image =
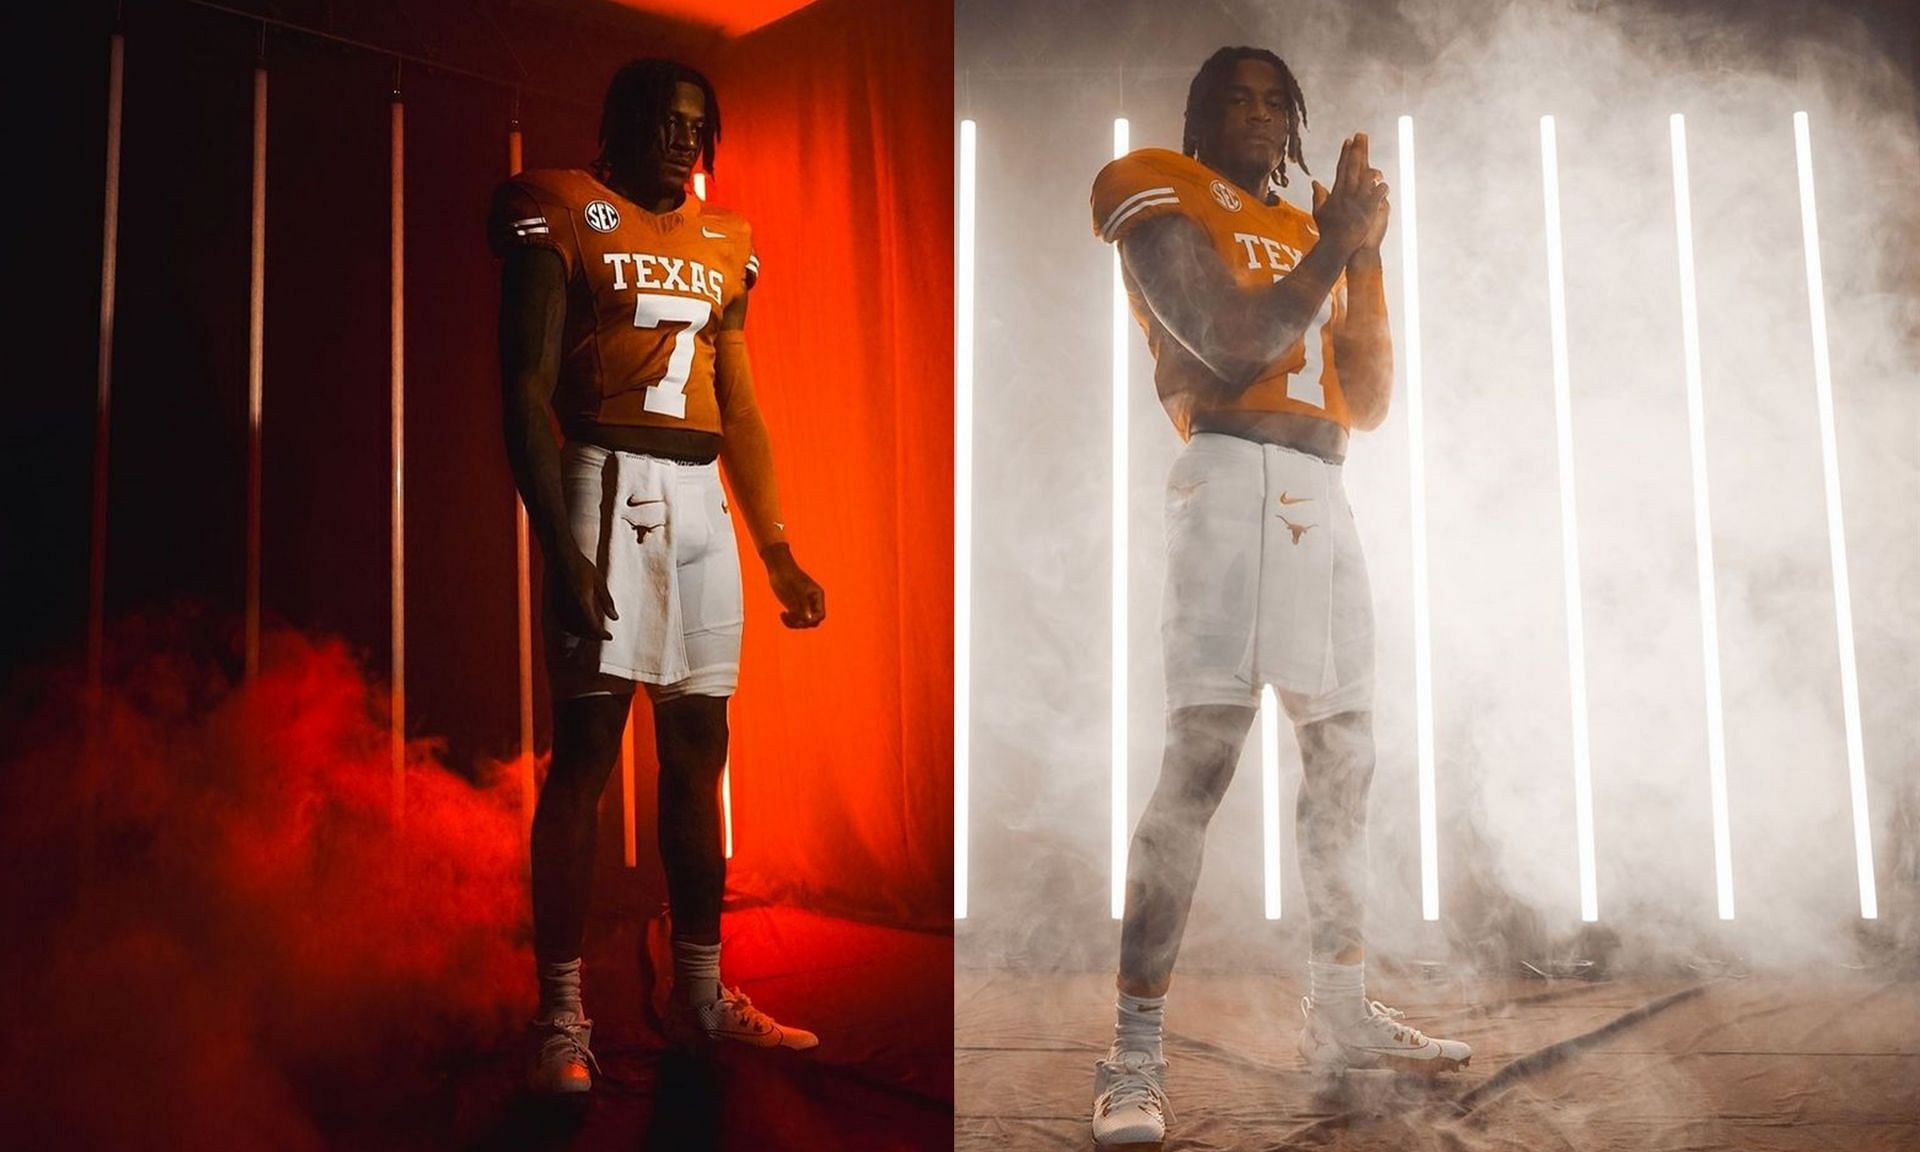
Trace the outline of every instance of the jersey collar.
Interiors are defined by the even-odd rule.
[[[655,213],[613,189],[596,169],[582,169],[586,177],[624,209],[628,208],[662,222],[676,218],[683,222],[694,220],[700,216],[702,201],[694,193],[690,186],[684,189],[684,198],[679,206],[667,212]]]

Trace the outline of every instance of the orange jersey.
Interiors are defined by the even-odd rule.
[[[568,292],[560,375],[552,405],[565,428],[585,423],[656,426],[718,432],[723,428],[715,388],[715,339],[723,310],[757,281],[758,267],[747,222],[736,214],[705,205],[691,194],[672,212],[656,214],[625,198],[584,170],[535,170],[521,173],[496,190],[488,225],[489,241],[498,255],[517,247],[553,251],[565,264]]]
[[[1142,149],[1110,162],[1095,178],[1091,199],[1093,226],[1100,239],[1117,244],[1142,222],[1166,214],[1184,215],[1201,226],[1238,285],[1250,291],[1283,278],[1319,239],[1311,214],[1284,202],[1263,204],[1196,160],[1164,149]],[[1285,349],[1238,397],[1160,322],[1130,274],[1124,281],[1133,315],[1144,330],[1156,364],[1155,381],[1162,403],[1183,439],[1190,437],[1196,413],[1231,409],[1288,412],[1329,420],[1346,429],[1351,424],[1333,356],[1333,333],[1344,322],[1346,289],[1343,275],[1302,339]]]

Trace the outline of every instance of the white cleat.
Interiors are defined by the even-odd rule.
[[[529,1044],[532,1049],[528,1073],[528,1086],[533,1092],[543,1095],[557,1095],[588,1092],[591,1087],[591,1072],[600,1070],[590,1048],[592,1022],[571,1012],[560,1012],[547,1019],[534,1021],[528,1026]]]
[[[777,1022],[756,1007],[744,993],[723,986],[717,999],[698,1006],[675,1005],[668,1011],[667,1020],[669,1037],[678,1040],[732,1042],[762,1048],[812,1049],[820,1044],[817,1035],[809,1031]]]
[[[1343,1026],[1314,1011],[1310,998],[1302,997],[1301,1006],[1306,1022],[1299,1036],[1298,1051],[1311,1069],[1334,1076],[1350,1069],[1387,1069],[1397,1072],[1430,1076],[1464,1067],[1471,1061],[1472,1049],[1466,1042],[1431,1038],[1404,1022],[1404,1013],[1375,1001],[1367,1001],[1365,1014],[1356,1022]]]
[[[1091,1131],[1095,1147],[1110,1148],[1129,1145],[1158,1148],[1164,1140],[1169,1109],[1165,1089],[1166,1061],[1153,1059],[1148,1053],[1124,1049],[1096,1063],[1096,1079]]]

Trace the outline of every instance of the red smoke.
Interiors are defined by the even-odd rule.
[[[419,1088],[420,1073],[453,1049],[495,1046],[531,1005],[521,821],[511,786],[470,783],[441,765],[430,741],[409,745],[406,819],[392,823],[386,689],[369,681],[341,643],[284,632],[267,635],[262,674],[250,685],[193,654],[205,622],[186,619],[119,643],[122,667],[109,683],[97,750],[88,756],[72,679],[17,679],[0,803],[0,971],[8,1017],[0,1053],[4,1130],[34,1146],[321,1147],[328,1118],[367,1118]]]

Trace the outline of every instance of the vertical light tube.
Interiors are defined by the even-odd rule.
[[[1697,288],[1690,206],[1690,182],[1684,118],[1677,112],[1669,118],[1677,233],[1685,378],[1688,403],[1691,468],[1695,521],[1697,580],[1700,603],[1707,731],[1718,915],[1723,921],[1734,918],[1721,678],[1718,650],[1717,610],[1707,464],[1703,387],[1698,327]]]
[[[731,816],[730,773],[730,755],[723,764],[723,769],[719,783],[722,819],[723,859],[730,860],[734,854],[734,841]]]
[[[1259,719],[1261,738],[1264,915],[1267,920],[1280,920],[1282,913],[1280,830],[1280,787],[1278,763],[1278,703],[1275,689],[1270,685],[1263,685],[1260,696]]]
[[[1556,139],[1553,116],[1541,117],[1541,149],[1548,250],[1548,275],[1561,516],[1563,574],[1566,602],[1581,918],[1589,923],[1598,920],[1587,702],[1584,633],[1576,509],[1570,373],[1567,340]]]
[[[977,145],[975,121],[967,118],[960,123],[956,255],[954,522],[954,620],[953,723],[955,788],[954,805],[954,918],[967,918],[970,820],[971,610],[970,587],[973,518],[974,310]]]
[[[531,595],[531,554],[529,521],[524,503],[516,491],[515,507],[517,656],[520,751],[519,768],[523,809],[522,831],[530,846],[531,829],[538,798],[538,784],[536,780]],[[523,169],[523,141],[518,119],[516,108],[507,139],[507,165],[510,177]]]
[[[1877,905],[1854,641],[1837,450],[1837,443],[1812,164],[1809,120],[1805,111],[1797,111],[1793,117],[1811,326],[1831,564],[1832,568],[1843,707],[1861,914],[1864,919],[1877,919]]]
[[[1128,842],[1128,516],[1129,510],[1128,423],[1128,306],[1117,244],[1113,254],[1111,375],[1112,379],[1112,482],[1110,733],[1111,778],[1110,799],[1111,918],[1120,920],[1124,911]],[[1129,151],[1129,122],[1124,118],[1116,118],[1113,127],[1114,157],[1122,157]]]
[[[620,750],[623,862],[627,868],[636,868],[637,862],[634,726],[632,712],[638,700],[630,698],[629,709],[623,728]]]
[[[1399,165],[1397,190],[1400,198],[1404,349],[1409,452],[1413,627],[1422,910],[1423,919],[1435,922],[1439,914],[1437,863],[1437,799],[1431,675],[1431,640],[1424,437],[1424,407],[1413,120],[1404,114],[1398,118]]]
[[[253,106],[248,371],[247,539],[244,633],[244,673],[250,680],[259,670],[261,595],[262,429],[263,385],[266,170],[268,73],[262,61],[253,70]]]
[[[390,429],[392,468],[390,488],[390,540],[391,668],[390,731],[393,811],[396,821],[404,816],[405,802],[404,453],[404,107],[397,76],[390,106]]]
[[[101,274],[96,386],[96,402],[90,533],[88,643],[88,690],[89,720],[97,719],[103,687],[104,617],[108,507],[112,359],[117,291],[117,250],[124,70],[124,36],[117,30],[110,38]]]

